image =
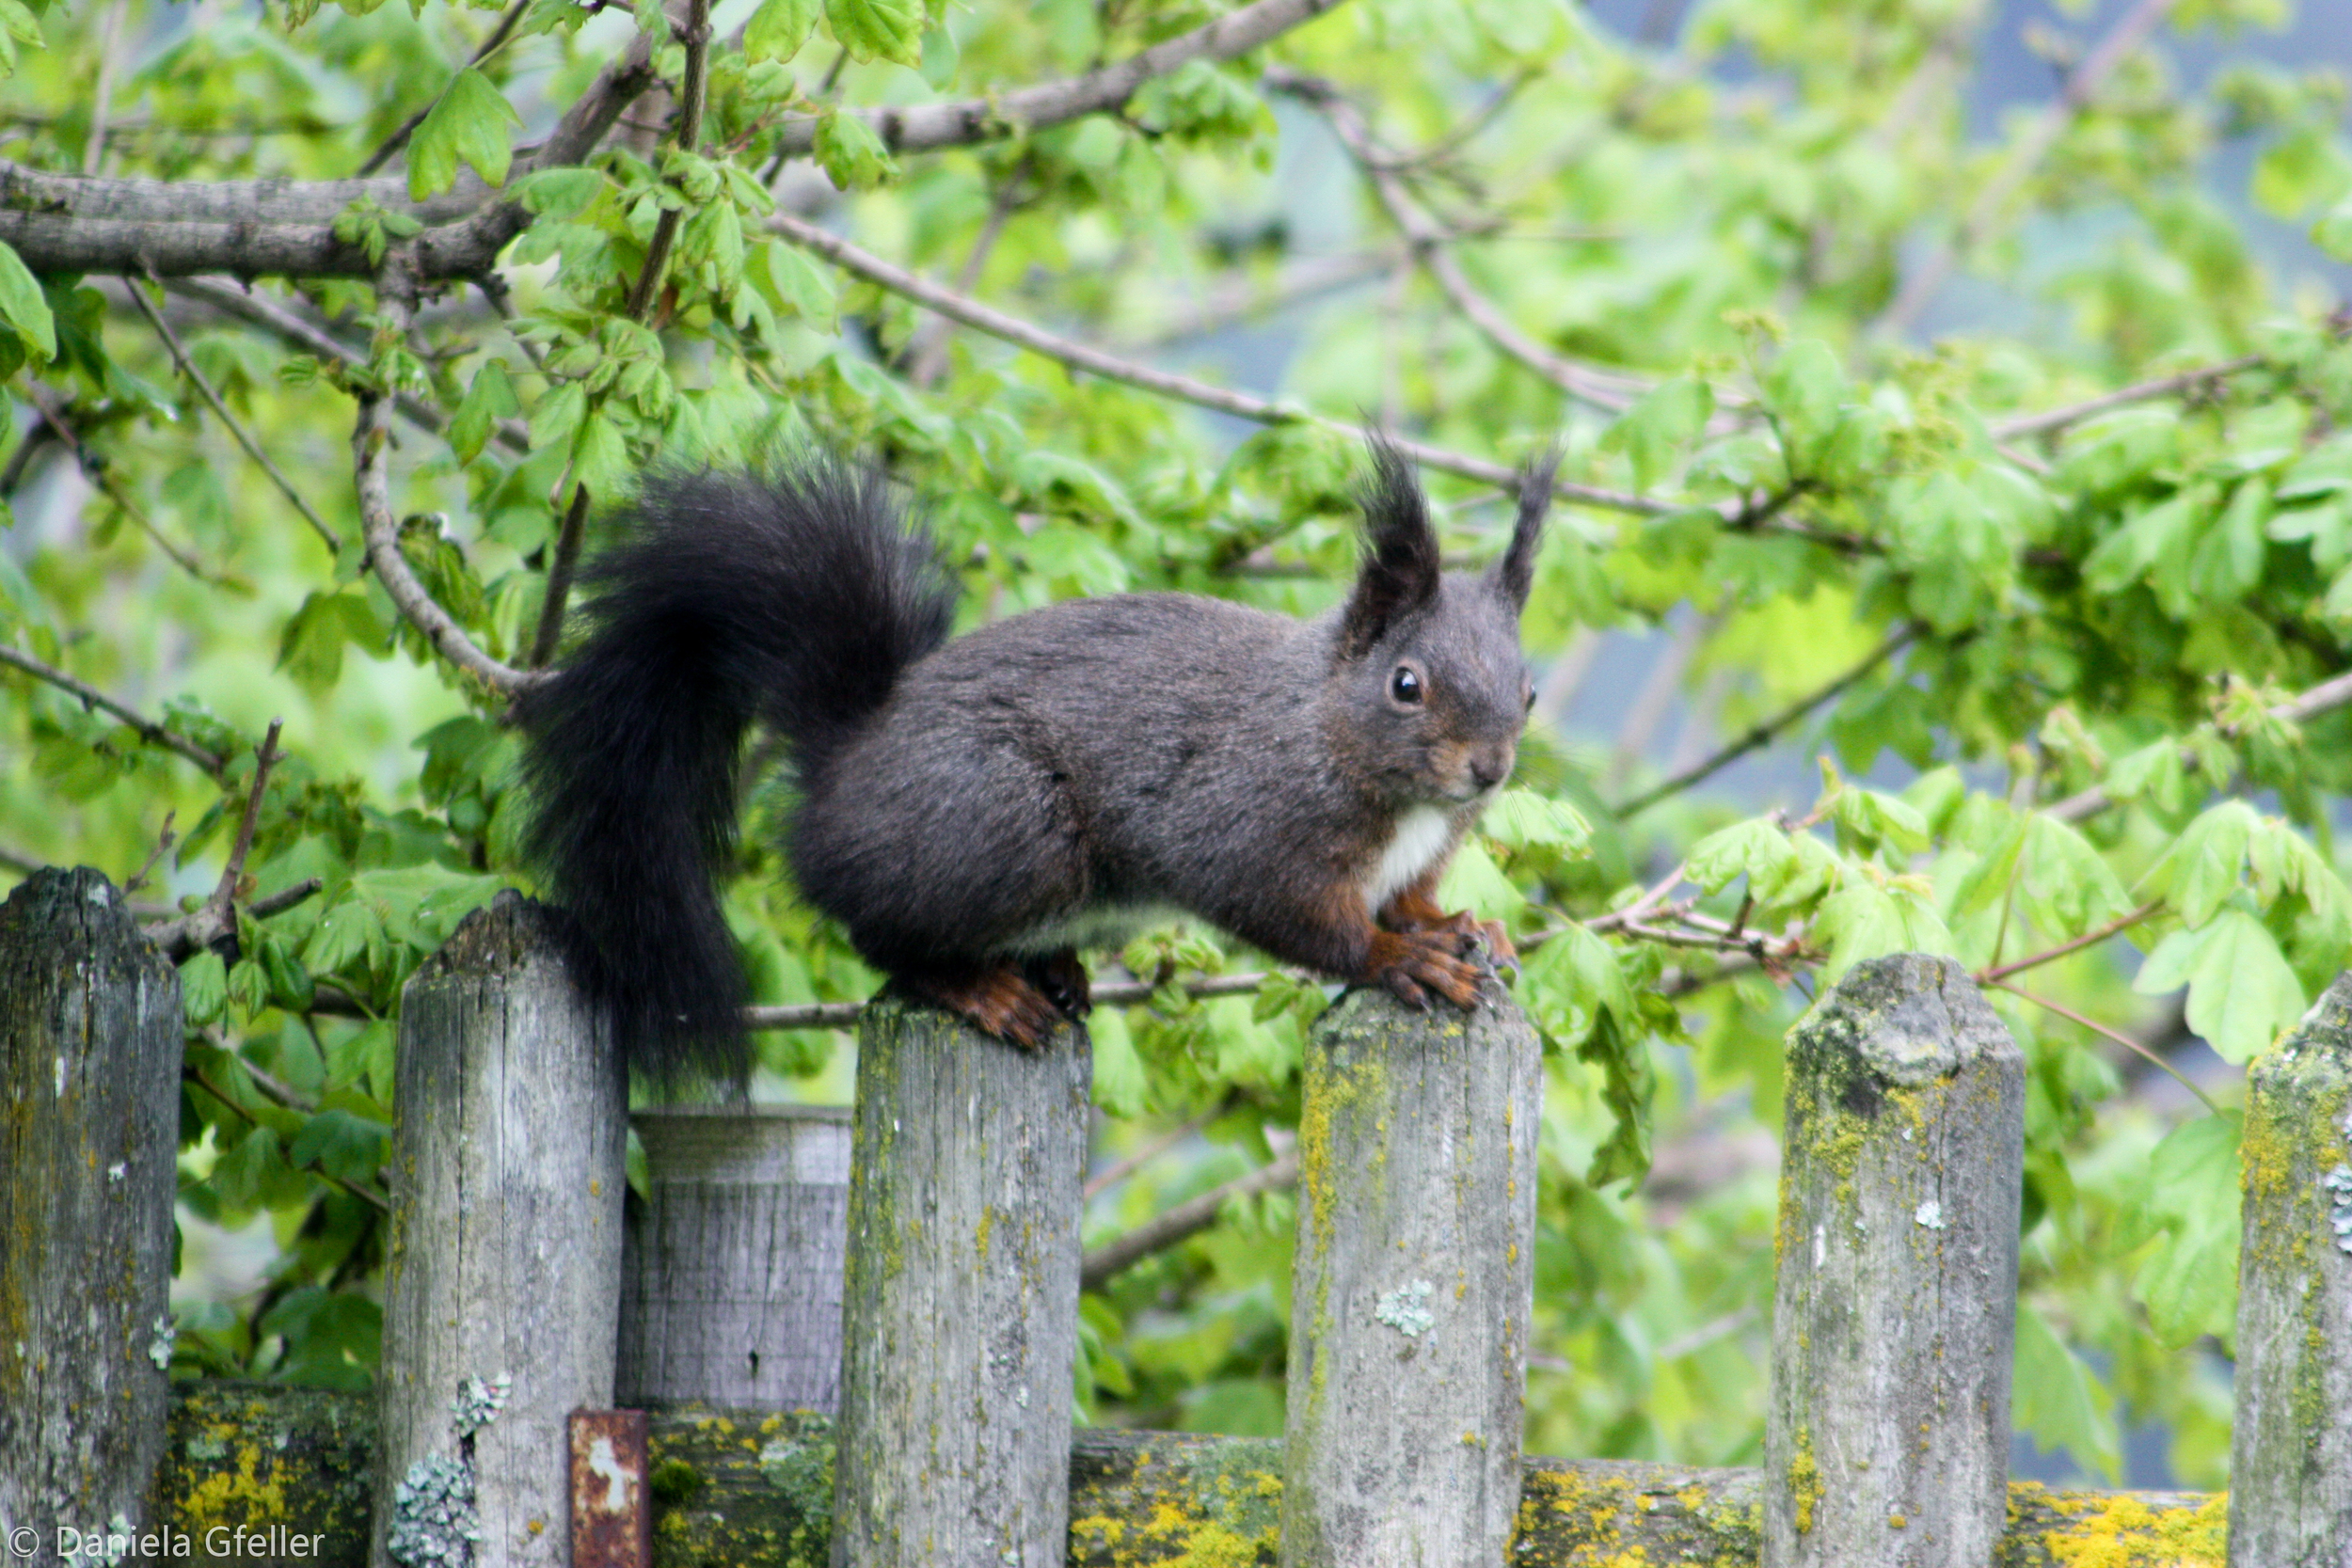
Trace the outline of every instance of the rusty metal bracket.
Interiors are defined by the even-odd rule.
[[[574,1568],[650,1568],[651,1517],[648,1480],[648,1420],[644,1410],[582,1410],[572,1411],[568,1420],[571,1560]]]

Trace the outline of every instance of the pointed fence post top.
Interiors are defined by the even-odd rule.
[[[1788,1039],[1791,1068],[1821,1064],[1823,1058],[1850,1054],[1854,1066],[1890,1085],[1912,1089],[1952,1075],[1973,1060],[2022,1059],[2015,1042],[1964,969],[1952,958],[1916,953],[1901,953],[1857,962],[1798,1023]]]

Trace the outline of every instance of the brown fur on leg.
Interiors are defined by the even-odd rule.
[[[1449,932],[1485,942],[1490,960],[1497,966],[1518,964],[1518,955],[1501,921],[1479,921],[1467,911],[1446,913],[1434,899],[1431,884],[1417,884],[1397,892],[1380,912],[1380,922],[1390,929],[1404,932]]]
[[[952,1010],[978,1028],[1025,1049],[1036,1051],[1064,1020],[1064,1012],[1009,959],[994,968],[955,975],[900,975],[898,982],[910,995]]]

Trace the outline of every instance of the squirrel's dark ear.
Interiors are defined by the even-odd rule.
[[[1551,497],[1554,477],[1561,458],[1556,447],[1532,458],[1522,469],[1518,479],[1518,509],[1509,547],[1490,570],[1491,580],[1515,607],[1523,608],[1529,595],[1536,549]]]
[[[1428,604],[1438,592],[1441,572],[1438,542],[1429,520],[1425,499],[1408,460],[1384,434],[1375,433],[1367,438],[1373,471],[1359,489],[1359,500],[1365,514],[1367,550],[1343,622],[1343,649],[1349,657],[1359,657],[1373,646],[1398,617]]]

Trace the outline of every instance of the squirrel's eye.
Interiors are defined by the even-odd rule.
[[[1391,693],[1393,699],[1403,704],[1417,705],[1422,701],[1423,692],[1422,680],[1413,670],[1406,666],[1400,666],[1391,673]]]

